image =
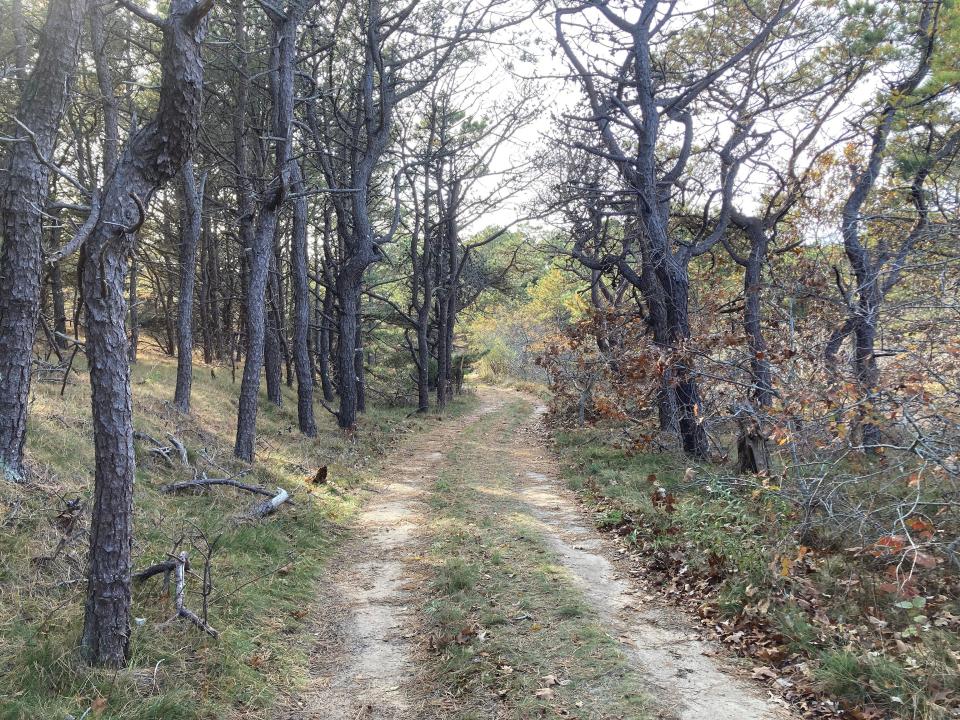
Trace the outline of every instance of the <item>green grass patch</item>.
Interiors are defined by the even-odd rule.
[[[431,488],[430,560],[433,594],[424,611],[432,648],[429,674],[437,698],[455,698],[455,710],[444,705],[444,717],[461,720],[496,716],[502,718],[642,718],[647,716],[639,678],[632,672],[619,646],[604,632],[596,616],[542,540],[537,525],[510,491],[514,476],[508,452],[490,450],[509,446],[512,433],[528,416],[530,406],[520,400],[484,416],[463,432],[449,455],[450,464]]]

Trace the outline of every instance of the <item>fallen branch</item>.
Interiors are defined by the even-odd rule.
[[[161,488],[161,491],[167,493],[173,493],[212,486],[229,486],[249,492],[267,496],[272,498],[276,492],[262,486],[245,484],[230,478],[203,478],[193,480],[169,484]]]
[[[175,593],[175,601],[176,615],[169,622],[181,617],[187,620],[212,637],[219,638],[219,633],[204,620],[184,606],[185,584],[185,571],[188,564],[188,555],[185,551],[180,553],[175,564],[175,576],[176,580]]]
[[[179,454],[182,464],[189,467],[189,463],[187,451],[183,443],[176,437],[170,433],[166,433],[166,436],[170,441]]]
[[[182,464],[188,467],[191,465],[187,459],[187,450],[179,440],[169,433],[166,435],[174,445],[165,445],[151,435],[136,430],[133,434],[134,440],[143,440],[153,445],[149,451],[151,455],[155,455],[162,458],[171,468],[174,465],[173,460],[170,456],[176,450]]]
[[[146,441],[150,442],[156,446],[163,446],[157,439],[146,433],[138,431],[135,431],[133,434],[134,438],[139,440]]]
[[[289,493],[285,490],[281,488],[277,488],[277,494],[270,499],[258,504],[251,508],[250,515],[253,518],[262,518],[272,513],[281,505],[289,500]]]
[[[133,580],[139,584],[152,577],[162,573],[170,573],[175,571],[179,561],[174,560],[170,560],[154,564],[139,572],[133,575]]]

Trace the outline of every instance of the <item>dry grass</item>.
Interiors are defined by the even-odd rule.
[[[248,718],[268,717],[278,693],[292,692],[306,679],[307,647],[298,637],[324,564],[361,501],[370,459],[390,448],[397,437],[420,426],[405,408],[370,408],[354,438],[346,437],[321,409],[319,438],[308,440],[297,432],[295,393],[284,386],[282,410],[262,402],[258,422],[257,461],[243,481],[287,488],[297,501],[263,522],[253,523],[241,519],[256,498],[225,487],[200,495],[167,495],[158,489],[168,482],[192,478],[194,469],[170,466],[150,455],[146,444],[137,442],[138,465],[135,494],[135,568],[161,560],[176,546],[189,550],[196,563],[206,539],[221,538],[212,562],[214,590],[210,604],[210,623],[223,634],[215,641],[180,622],[164,625],[173,607],[156,578],[135,589],[133,614],[143,621],[135,626],[130,667],[118,673],[87,669],[75,652],[81,626],[93,454],[88,385],[82,367],[61,396],[59,384],[38,384],[31,398],[28,449],[31,483],[22,486],[0,481],[0,719],[79,717],[91,707],[103,718],[219,718],[238,714]],[[193,467],[211,477],[223,477],[248,468],[231,457],[239,386],[232,383],[229,371],[196,366],[192,414],[184,418],[171,407],[176,362],[147,353],[133,369],[135,428],[159,439],[172,432],[186,444]],[[84,507],[72,532],[66,533],[62,513],[76,500]],[[330,466],[330,482],[314,491],[307,480],[321,464]],[[199,609],[199,578],[188,581],[188,606]]]

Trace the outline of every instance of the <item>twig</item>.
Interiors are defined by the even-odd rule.
[[[212,637],[216,638],[220,637],[218,631],[213,628],[193,612],[188,609],[184,606],[185,586],[185,569],[188,563],[188,554],[184,551],[179,554],[175,567],[176,586],[175,591],[175,603],[176,613],[169,622],[181,617],[187,620],[205,632]]]
[[[169,573],[175,570],[178,562],[174,560],[168,560],[152,565],[141,571],[133,575],[133,580],[139,584],[154,576],[163,573]]]
[[[170,433],[166,433],[166,436],[170,441],[176,450],[177,450],[183,465],[189,466],[189,463],[187,451],[184,445],[180,440]]]

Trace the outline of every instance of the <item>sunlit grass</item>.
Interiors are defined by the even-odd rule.
[[[164,624],[172,614],[172,601],[162,590],[159,576],[134,589],[132,658],[128,668],[120,672],[91,670],[80,661],[76,648],[81,628],[89,510],[93,473],[93,453],[87,377],[81,365],[60,396],[60,384],[38,383],[31,398],[27,454],[32,480],[26,486],[0,482],[0,719],[79,717],[91,707],[101,719],[266,718],[280,695],[296,691],[306,681],[309,642],[301,636],[325,562],[343,535],[363,496],[362,488],[371,480],[369,460],[391,448],[402,434],[422,425],[405,407],[371,408],[352,438],[338,430],[331,415],[318,408],[319,436],[311,441],[297,431],[295,391],[284,386],[282,409],[262,401],[258,421],[257,459],[252,468],[232,457],[239,385],[232,382],[230,370],[196,366],[190,416],[182,416],[171,406],[176,370],[175,360],[147,352],[133,368],[135,429],[162,441],[171,432],[187,446],[192,467],[171,466],[149,453],[149,443],[137,442],[134,564],[137,569],[164,559],[176,544],[190,552],[196,575],[188,579],[187,605],[199,612],[202,537],[221,539],[212,560],[213,590],[208,621],[222,633],[216,641],[180,621]],[[248,470],[242,481],[287,489],[296,501],[262,522],[244,519],[257,497],[227,487],[200,494],[168,495],[159,490],[165,483],[193,478],[195,470],[217,478]],[[50,559],[64,535],[56,516],[75,498],[84,503],[83,519],[55,560]],[[321,464],[330,466],[329,482],[316,489],[307,481]]]

